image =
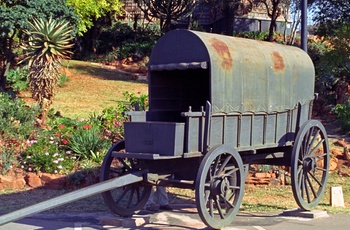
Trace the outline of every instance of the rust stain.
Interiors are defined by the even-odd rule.
[[[212,38],[211,40],[211,44],[212,46],[215,50],[220,58],[222,62],[221,65],[223,69],[230,70],[232,69],[232,63],[233,63],[232,59],[228,46],[222,41],[216,38]]]
[[[276,51],[273,51],[272,54],[272,60],[274,65],[273,68],[278,71],[280,71],[284,70],[285,66],[283,57]]]

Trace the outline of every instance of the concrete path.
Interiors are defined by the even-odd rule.
[[[40,229],[55,230],[60,229],[69,230],[85,230],[106,229],[110,230],[121,229],[155,229],[170,230],[175,229],[179,230],[200,229],[210,229],[203,224],[198,215],[195,206],[190,204],[186,205],[174,205],[174,210],[170,211],[153,213],[147,211],[143,211],[132,218],[124,218],[116,217],[111,214],[99,213],[69,214],[37,214],[32,216],[15,222],[0,226],[0,230],[29,230]],[[342,214],[330,215],[324,212],[317,211],[307,215],[298,212],[276,213],[239,213],[230,226],[223,229],[228,230],[277,230],[290,229],[323,230],[335,229],[340,230],[349,228],[350,214]]]

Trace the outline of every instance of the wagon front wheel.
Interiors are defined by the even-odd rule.
[[[245,178],[244,167],[240,156],[235,149],[225,145],[220,145],[211,149],[204,157],[200,165],[197,175],[195,189],[196,204],[198,211],[198,213],[202,221],[208,226],[215,229],[219,229],[230,224],[235,216],[238,212],[243,198]]]
[[[146,184],[142,182],[132,184],[101,193],[105,203],[111,211],[121,216],[127,217],[131,216],[143,208],[149,197],[151,192],[152,186]],[[111,147],[107,153],[104,159],[101,169],[100,177],[100,181],[103,181],[118,177],[137,171],[142,170],[143,165],[140,159],[113,157],[112,151],[122,152],[125,148],[125,141],[120,141]]]
[[[300,129],[296,137],[292,152],[291,175],[292,188],[294,197],[299,207],[305,210],[310,210],[315,207],[319,203],[326,188],[326,184],[328,179],[329,165],[330,157],[328,139],[325,129],[321,122],[314,120],[308,120]]]

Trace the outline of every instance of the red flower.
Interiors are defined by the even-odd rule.
[[[68,144],[68,140],[64,139],[62,140],[62,144],[67,145]]]
[[[60,137],[60,134],[59,133],[55,133],[54,136],[59,137]]]
[[[84,125],[83,128],[86,129],[90,129],[93,128],[89,125]]]
[[[63,125],[59,125],[58,128],[61,129],[62,129],[66,127]]]

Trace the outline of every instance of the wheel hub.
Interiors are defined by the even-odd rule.
[[[317,166],[317,162],[316,164],[315,158],[307,157],[309,158],[304,159],[303,164],[303,170],[307,172],[308,172],[315,169]]]
[[[225,194],[225,193],[229,188],[229,180],[225,177],[226,178],[219,177],[221,178],[215,178],[212,184],[211,185],[210,192],[211,190],[212,195],[217,196],[215,195]]]

